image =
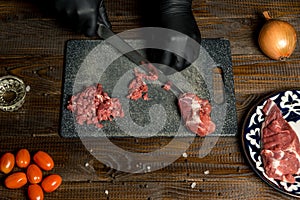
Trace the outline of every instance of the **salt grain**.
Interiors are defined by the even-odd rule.
[[[27,85],[25,89],[27,93],[28,92],[29,92],[31,88],[30,88],[29,84],[28,87]]]
[[[182,155],[185,159],[186,158],[188,157],[187,153],[183,153]]]
[[[147,171],[150,172],[151,170],[151,166],[147,166]]]
[[[108,190],[105,190],[104,192],[107,196],[109,194]]]
[[[207,170],[203,172],[205,173],[203,174],[207,174],[206,175],[210,173],[209,170]]]
[[[196,186],[196,182],[194,182],[191,184],[191,188],[195,188]]]
[[[141,168],[142,167],[142,163],[140,163],[136,164],[137,169],[138,168]]]
[[[88,167],[89,165],[89,163],[85,163],[85,167]]]

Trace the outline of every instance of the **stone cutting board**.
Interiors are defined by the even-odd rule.
[[[153,83],[149,84],[149,101],[137,100],[139,101],[130,101],[126,98],[128,82],[133,78],[132,70],[136,65],[129,61],[125,56],[121,56],[113,47],[104,44],[102,40],[71,40],[66,43],[64,76],[62,93],[60,133],[62,137],[80,137],[84,136],[101,137],[105,136],[112,137],[122,137],[126,136],[141,137],[165,136],[169,137],[176,136],[193,136],[195,135],[183,127],[177,105],[177,97],[172,92],[163,90],[160,83]],[[170,76],[171,81],[185,91],[195,93],[202,98],[215,102],[213,96],[215,83],[220,81],[215,79],[211,72],[213,68],[217,66],[222,69],[223,73],[224,94],[223,97],[224,101],[222,104],[212,103],[213,109],[219,110],[212,114],[213,121],[218,125],[216,131],[213,135],[222,136],[235,136],[237,133],[237,121],[232,68],[230,46],[229,41],[224,39],[202,39],[201,49],[199,57],[191,66],[179,73],[176,73]],[[87,86],[92,85],[100,82],[111,97],[118,97],[123,105],[126,117],[122,119],[115,119],[110,122],[104,122],[104,128],[100,129],[90,125],[81,126],[76,123],[73,115],[66,107],[71,96],[81,91]],[[136,40],[128,40],[127,42],[134,46],[143,42]]]

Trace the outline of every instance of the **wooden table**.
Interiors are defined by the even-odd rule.
[[[234,137],[221,137],[210,153],[204,159],[198,156],[203,139],[197,137],[187,151],[187,156],[182,156],[173,163],[159,170],[148,173],[134,174],[122,172],[107,167],[92,156],[79,139],[67,139],[59,136],[59,124],[65,41],[72,39],[88,39],[60,24],[52,14],[50,10],[41,9],[34,1],[24,0],[0,0],[0,77],[9,74],[22,78],[31,89],[22,108],[15,112],[0,112],[0,155],[7,151],[14,152],[21,148],[26,148],[33,152],[40,150],[45,151],[52,155],[55,162],[55,168],[50,172],[60,174],[63,178],[63,184],[56,192],[44,195],[46,200],[89,199],[220,199],[289,199],[292,198],[277,192],[266,184],[253,172],[242,153],[240,137],[243,120],[251,107],[255,103],[261,98],[273,91],[299,87],[300,77],[300,44],[287,62],[279,62],[271,60],[262,54],[257,43],[258,32],[264,21],[259,13],[268,9],[274,17],[283,19],[293,24],[300,34],[300,1],[296,0],[261,1],[257,0],[216,0],[212,1],[194,0],[193,9],[198,25],[204,38],[227,38],[231,44],[232,57],[239,131],[238,136]],[[121,0],[113,0],[106,3],[115,33],[141,26],[140,17],[137,0],[129,0],[125,3]],[[125,138],[113,138],[115,143],[131,151],[147,151],[159,148],[168,142],[168,138],[135,139]],[[0,174],[0,200],[17,199],[26,199],[26,188],[14,190],[8,190],[3,186],[4,174]]]

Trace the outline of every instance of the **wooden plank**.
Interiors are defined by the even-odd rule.
[[[148,199],[148,200],[157,199],[208,199],[206,200],[214,199],[247,199],[251,200],[260,199],[273,199],[277,200],[288,199],[292,199],[289,197],[269,189],[269,185],[263,184],[255,178],[251,177],[241,178],[237,181],[235,179],[225,178],[226,179],[221,178],[201,181],[169,182],[158,182],[154,181],[142,182],[64,182],[57,190],[52,193],[45,193],[45,199],[52,200],[79,199],[93,200],[98,199],[120,199],[124,200],[137,199],[143,200]],[[9,190],[0,186],[0,190],[1,194],[5,195],[5,199],[13,199],[26,200],[26,188],[22,188],[17,190]],[[213,183],[217,180],[218,184],[217,188]]]
[[[116,182],[112,183],[108,182],[103,183],[99,182],[67,182],[62,184],[58,190],[52,193],[45,193],[45,199],[54,200],[77,199],[85,199],[89,200],[102,199],[130,200],[131,199],[145,200],[160,199],[191,199],[195,200],[200,199],[247,199],[252,200],[259,199],[266,200],[271,198],[277,200],[292,199],[288,197],[268,189],[269,187],[252,178],[242,178],[235,182],[231,180],[218,179],[219,186],[217,188],[212,181],[198,181],[176,182]],[[1,194],[5,195],[6,199],[12,199],[25,200],[26,188],[24,188],[12,191],[4,188],[0,188]],[[244,190],[246,186],[249,190]]]
[[[2,49],[3,54],[8,54],[12,49],[17,53],[22,51],[37,53],[43,52],[43,54],[48,53],[54,53],[63,54],[64,42],[69,39],[87,39],[82,35],[72,32],[69,27],[65,27],[53,16],[46,16],[36,9],[34,10],[40,15],[34,16],[31,15],[30,5],[26,5],[24,9],[14,9],[9,12],[3,11],[2,15],[11,19],[9,21],[3,20],[4,24],[0,30],[4,49]],[[234,2],[225,2],[211,2],[204,6],[206,8],[211,8],[211,16],[205,16],[201,10],[194,14],[203,37],[210,38],[218,38],[223,37],[231,40],[232,54],[261,54],[256,41],[257,34],[261,27],[264,21],[258,13],[258,8],[267,3],[253,2],[253,3],[233,1]],[[111,14],[113,29],[117,32],[124,31],[133,28],[141,27],[141,14],[135,11],[136,5],[125,6],[126,12],[112,10]],[[285,7],[273,12],[275,17],[287,20],[295,26],[296,30],[300,30],[300,20],[297,16],[300,14],[298,10],[299,4],[293,5],[293,2],[287,2],[287,5],[292,5],[293,10],[290,11]],[[195,10],[199,10],[196,6],[203,6],[200,1],[194,1],[195,6]],[[119,5],[118,2],[112,1],[116,3],[108,3],[108,7]],[[20,12],[22,17],[13,18]],[[56,37],[55,41],[47,39],[52,37]],[[34,42],[27,38],[35,38]],[[130,0],[131,4],[135,4],[133,0]],[[274,4],[269,2],[270,7]]]
[[[203,179],[205,176],[204,171],[209,170],[211,175],[217,175],[226,177],[229,172],[233,177],[242,175],[244,173],[249,175],[249,168],[244,164],[244,160],[238,148],[238,139],[230,137],[219,139],[217,145],[213,147],[210,153],[204,157],[199,157],[200,150],[208,147],[202,146],[204,139],[198,137],[189,139],[193,141],[184,152],[186,152],[186,156],[173,154],[173,153],[163,155],[164,160],[153,160],[159,164],[163,163],[170,157],[176,156],[174,163],[167,165],[163,168],[156,170],[151,173],[141,173],[133,174],[124,172],[120,172],[104,165],[101,158],[105,159],[104,155],[97,160],[90,152],[92,150],[94,154],[99,154],[101,149],[108,149],[111,144],[96,145],[100,140],[91,139],[90,142],[96,142],[93,149],[87,149],[79,139],[65,139],[57,137],[30,137],[26,138],[17,136],[9,137],[1,136],[0,143],[3,144],[1,150],[1,155],[5,152],[15,152],[21,148],[27,148],[32,154],[39,150],[47,151],[53,158],[55,162],[55,167],[54,172],[60,173],[66,181],[91,181],[100,180],[105,181],[109,180],[128,181],[148,181],[154,178],[158,181],[184,181],[188,178]],[[111,141],[116,145],[128,152],[134,152],[141,153],[150,152],[164,148],[173,139],[164,137],[154,138],[137,139],[135,138],[112,138]],[[173,146],[174,153],[182,148]],[[111,150],[111,156],[121,152]],[[136,163],[132,163],[132,166],[135,167]],[[130,158],[127,158],[127,162],[130,162]],[[169,176],[163,176],[166,172]]]
[[[179,199],[184,198],[196,199],[200,196],[205,199],[214,198],[229,198],[227,199],[242,197],[246,199],[257,198],[264,198],[260,195],[265,195],[270,198],[287,199],[287,197],[272,190],[257,177],[247,165],[239,152],[238,145],[238,139],[234,138],[222,138],[208,156],[202,159],[198,158],[199,148],[203,139],[197,138],[187,151],[187,158],[182,156],[176,162],[165,168],[160,170],[148,173],[136,174],[125,173],[108,168],[93,158],[80,142],[75,139],[68,139],[41,137],[28,138],[18,137],[1,137],[0,143],[3,144],[1,152],[15,152],[20,148],[28,148],[32,154],[41,149],[48,152],[53,158],[55,162],[55,169],[45,174],[58,173],[63,177],[63,183],[59,190],[51,194],[46,194],[47,199],[83,199],[106,199],[105,189],[109,192],[109,198],[114,199],[131,199],[134,197],[140,199],[150,198],[151,199],[161,198],[172,199],[179,195]],[[148,150],[152,150],[157,148],[169,139],[150,140],[144,139],[140,141],[119,138],[112,141],[120,146],[126,146],[132,150],[137,150],[139,145],[127,145],[133,142],[143,144],[140,148],[144,149],[149,145]],[[13,191],[4,188],[1,184],[0,191],[8,198],[24,199],[24,188]],[[0,179],[4,179],[5,175],[1,174]]]

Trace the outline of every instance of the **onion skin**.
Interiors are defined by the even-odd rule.
[[[272,59],[277,60],[284,61],[291,56],[296,47],[297,40],[297,36],[296,31],[292,25],[287,22],[281,20],[271,19],[271,18],[266,10],[263,14],[267,20],[267,21],[262,28],[259,34],[258,42],[261,49],[263,53]]]

